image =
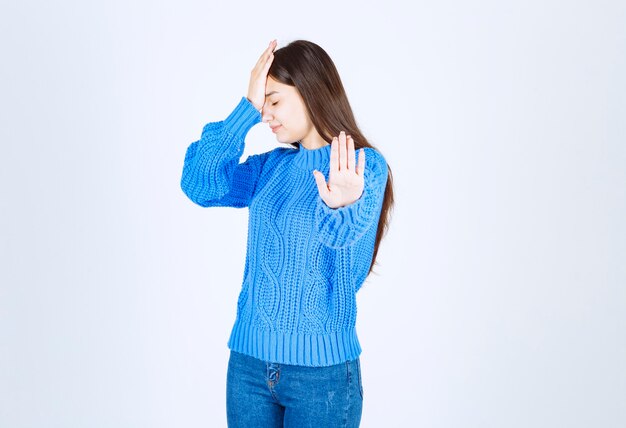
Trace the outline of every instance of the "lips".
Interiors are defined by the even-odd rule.
[[[279,126],[271,127],[272,132],[275,133],[276,133],[279,128],[281,128],[282,125],[277,125]]]

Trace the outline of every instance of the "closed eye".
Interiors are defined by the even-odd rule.
[[[278,105],[278,101],[271,103],[272,106],[276,105],[277,103]]]

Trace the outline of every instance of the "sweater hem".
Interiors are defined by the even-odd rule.
[[[350,328],[339,332],[323,333],[309,333],[281,332],[258,329],[237,319],[231,333],[228,343],[228,348],[234,351],[254,357],[263,361],[302,366],[329,366],[356,359],[362,353],[355,328]]]

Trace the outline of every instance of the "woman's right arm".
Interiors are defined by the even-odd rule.
[[[247,133],[253,126],[261,121],[260,113],[244,96],[225,121],[207,123],[204,127],[200,140],[192,143],[187,149],[185,157],[181,182],[181,188],[191,201],[203,207],[218,206],[244,207],[248,206],[253,195],[261,169],[269,153],[249,156],[244,163],[238,164],[244,149],[244,140]]]
[[[188,147],[185,158],[181,183],[182,190],[193,202],[203,207],[216,206],[224,206],[243,207],[248,206],[253,195],[260,172],[270,152],[251,156],[242,164],[237,163],[244,150],[244,139],[250,128],[262,120],[261,111],[265,102],[265,88],[269,69],[273,60],[273,52],[277,44],[276,40],[272,40],[262,54],[251,72],[247,97],[243,97],[237,106],[225,121],[205,124],[200,140],[193,143]]]

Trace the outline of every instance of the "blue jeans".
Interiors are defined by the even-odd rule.
[[[231,350],[227,373],[227,419],[229,428],[282,427],[295,428],[358,427],[361,420],[363,393],[359,358],[335,365],[323,367],[314,367],[291,365],[267,362]]]

